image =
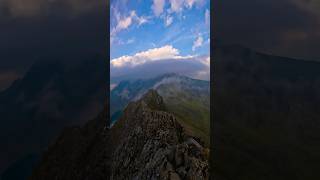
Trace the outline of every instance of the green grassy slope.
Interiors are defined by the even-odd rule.
[[[200,93],[196,94],[193,92],[186,90],[179,90],[173,86],[169,87],[168,86],[164,87],[158,88],[159,94],[163,96],[168,110],[174,114],[175,114],[180,123],[185,127],[187,133],[193,136],[200,138],[204,142],[207,147],[209,147],[210,141],[210,105],[209,98],[208,94],[202,94]]]

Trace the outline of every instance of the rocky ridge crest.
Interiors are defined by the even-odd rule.
[[[113,153],[113,157],[111,173],[111,178],[116,180],[121,179],[168,179],[209,179],[207,158],[204,150],[200,144],[195,140],[185,134],[183,127],[179,124],[174,115],[170,113],[165,112],[165,106],[161,97],[155,90],[150,90],[142,99],[136,102],[129,104],[126,109],[124,115],[115,125],[113,130],[123,127],[119,144]]]

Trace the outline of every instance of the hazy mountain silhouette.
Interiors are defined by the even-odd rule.
[[[82,124],[89,119],[94,117],[102,110],[105,100],[107,72],[104,59],[100,56],[92,55],[94,56],[83,57],[74,62],[64,59],[56,58],[51,60],[39,61],[34,64],[22,79],[15,81],[10,88],[0,93],[0,127],[0,146],[3,147],[0,156],[0,173],[6,167],[19,159],[30,159],[32,163],[32,158],[26,158],[33,154],[39,155],[55,138],[61,131],[64,127]],[[6,177],[10,177],[7,172]]]
[[[320,95],[320,62],[298,60],[262,54],[239,46],[223,46],[214,49],[214,74],[213,87],[214,107],[213,137],[214,147],[213,151],[214,173],[217,179],[229,179],[238,180],[258,179],[262,180],[266,179],[315,180],[320,178],[318,170],[320,159],[320,131],[320,113],[319,109]]]

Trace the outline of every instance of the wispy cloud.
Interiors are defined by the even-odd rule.
[[[186,0],[185,3],[188,8],[193,8],[191,7],[195,4],[196,0]]]
[[[135,22],[139,25],[141,25],[147,23],[149,19],[149,17],[141,16],[141,17],[136,14],[136,11],[131,11],[129,15],[121,18],[121,14],[119,13],[116,14],[117,23],[116,27],[113,28],[111,33],[114,34],[122,30],[124,30],[128,28]]]
[[[112,43],[118,45],[127,45],[131,44],[135,42],[135,38],[131,38],[127,40],[123,40],[119,38],[115,38],[117,39],[112,39]]]
[[[131,44],[135,42],[135,39],[134,38],[130,38],[129,40],[128,38],[127,44]]]
[[[183,11],[185,7],[186,8],[190,9],[192,8],[196,5],[200,6],[204,4],[205,2],[205,0],[169,0],[170,4],[170,10],[168,11],[173,12],[179,13]]]
[[[205,14],[205,23],[208,27],[210,24],[210,13],[208,9],[206,9]]]
[[[116,22],[116,24],[112,29],[110,33],[111,44],[112,44],[117,41],[118,43],[116,44],[125,44],[118,39],[117,40],[116,36],[119,32],[127,29],[131,26],[135,24],[136,24],[139,26],[140,26],[149,22],[150,17],[142,16],[138,16],[135,10],[131,11],[130,10],[130,14],[126,16],[121,16],[121,14],[115,7],[113,10]]]
[[[186,30],[180,25],[182,24],[174,24],[172,25],[171,25],[169,29],[164,33],[164,37],[158,44],[162,45],[167,44],[172,44],[172,42],[176,40],[178,38],[182,36],[186,33]]]
[[[138,24],[138,25],[142,25],[149,22],[150,18],[151,17],[142,16],[138,17],[140,16],[136,16]]]
[[[164,10],[165,4],[165,0],[153,0],[153,2],[152,9],[154,13],[156,16],[160,16]]]
[[[195,48],[201,47],[203,44],[203,39],[201,35],[199,35],[196,40],[195,40],[193,44],[192,49],[194,51],[197,49]]]
[[[167,26],[167,27],[171,25],[173,21],[173,17],[169,15],[168,17],[167,15],[165,22],[165,26]]]
[[[170,0],[171,8],[170,10],[173,12],[177,12],[177,13],[182,11],[184,6],[184,0]]]
[[[114,34],[122,30],[126,29],[132,24],[133,20],[133,19],[136,15],[135,11],[131,11],[129,16],[121,18],[121,16],[117,23],[116,27],[113,29],[111,33]]]
[[[193,8],[196,5],[200,6],[204,4],[205,2],[205,0],[169,0],[170,8],[165,11],[167,12],[163,14],[167,14],[164,19],[165,23],[166,26],[170,25],[172,21],[173,20],[168,18],[168,17],[173,17],[171,16],[175,13],[179,15],[178,16],[183,18],[184,20],[185,18],[186,17],[182,15],[182,13],[185,9],[186,10]]]

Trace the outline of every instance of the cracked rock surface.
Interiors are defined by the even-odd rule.
[[[114,127],[114,130],[121,129],[120,140],[119,145],[113,153],[113,160],[111,172],[112,174],[111,178],[115,180],[126,179],[148,180],[151,179],[177,180],[182,179],[195,179],[200,180],[205,179],[209,179],[208,170],[208,163],[204,154],[203,149],[192,137],[187,137],[184,132],[183,128],[172,114],[165,112],[165,107],[162,99],[156,92],[151,90],[140,101],[130,104],[127,108],[123,116]]]

